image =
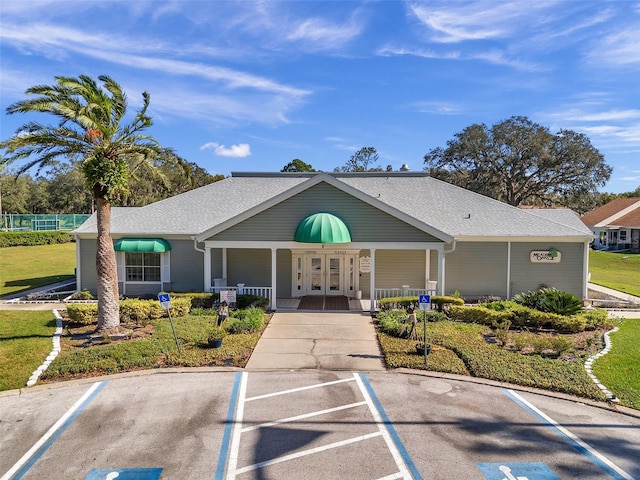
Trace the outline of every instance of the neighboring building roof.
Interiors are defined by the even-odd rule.
[[[149,235],[197,235],[201,237],[228,227],[322,182],[326,182],[369,204],[423,229],[439,238],[449,241],[454,238],[473,240],[504,237],[566,237],[587,239],[592,236],[590,231],[571,210],[523,210],[430,177],[425,172],[363,173],[263,173],[241,172],[223,180],[152,204],[116,214],[112,216],[112,233],[120,235],[144,234]],[[75,233],[96,233],[96,224],[88,220]]]
[[[589,227],[640,227],[640,198],[635,197],[629,198],[618,198],[588,213],[582,217],[582,221]]]

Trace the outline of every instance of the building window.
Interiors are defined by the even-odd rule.
[[[621,230],[619,234],[619,238],[620,242],[626,242],[627,240],[627,231],[625,230]]]
[[[161,282],[161,253],[130,252],[125,252],[126,281],[135,282]]]

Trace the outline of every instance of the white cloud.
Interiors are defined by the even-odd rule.
[[[603,37],[597,44],[592,47],[591,52],[588,59],[595,63],[619,66],[623,67],[640,65],[640,25],[636,22],[625,29],[619,30]]]
[[[200,150],[212,149],[217,156],[229,157],[236,158],[242,158],[250,156],[251,152],[249,144],[244,143],[240,144],[231,145],[230,148],[212,141],[201,146]]]
[[[295,25],[291,26],[293,30],[285,38],[291,42],[303,42],[305,46],[310,47],[314,50],[326,50],[339,48],[350,41],[361,33],[362,27],[354,22],[350,21],[342,25],[331,23],[324,19],[320,18],[310,18],[299,22]]]

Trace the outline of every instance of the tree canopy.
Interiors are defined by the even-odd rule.
[[[315,172],[316,170],[310,165],[301,160],[296,158],[283,167],[282,172]]]
[[[379,164],[377,163],[379,159],[379,155],[375,147],[363,147],[351,156],[344,166],[334,168],[334,172],[362,172],[383,171]],[[390,167],[386,168],[388,172]]]
[[[435,148],[424,156],[425,169],[434,177],[497,199],[514,206],[527,205],[551,206],[556,205],[568,206],[579,211],[588,211],[599,188],[605,185],[612,173],[612,168],[605,163],[604,157],[583,134],[564,129],[554,134],[547,128],[531,121],[525,117],[515,116],[488,127],[483,124],[474,124],[455,134],[453,139],[448,141],[446,148]]]

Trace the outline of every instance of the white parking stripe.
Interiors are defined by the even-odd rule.
[[[250,431],[272,426],[291,422],[314,417],[317,416],[357,407],[359,406],[366,405],[365,401],[353,403],[323,410],[300,415],[262,424],[244,428],[242,430],[242,434]]]
[[[243,372],[242,374],[238,398],[238,402],[234,424],[235,424],[233,432],[229,455],[229,461],[227,473],[227,480],[234,480],[237,473],[236,471],[239,453],[239,447],[241,434],[245,400],[248,376],[248,372]]]
[[[585,455],[597,464],[604,468],[604,470],[617,480],[634,480],[634,477],[619,467],[598,451],[585,442],[577,436],[554,420],[513,390],[507,389],[506,391],[511,397],[529,410],[547,423],[551,428],[555,428],[561,435],[563,435],[577,446],[579,451],[582,449]]]
[[[368,434],[337,442],[306,450],[293,454],[280,457],[270,460],[247,466],[237,470],[237,474],[240,474],[255,470],[263,467],[276,464],[328,450],[359,442],[362,441],[378,437],[384,434],[379,431]]]
[[[353,377],[344,379],[313,385],[286,390],[263,395],[254,397],[247,398],[245,401],[248,402],[287,394],[297,392],[333,385],[346,382],[350,382],[354,381]]]
[[[253,397],[246,398],[248,378],[248,372],[242,372],[230,448],[226,480],[234,480],[239,475],[272,465],[281,463],[375,438],[382,437],[399,471],[383,477],[378,480],[391,480],[402,479],[409,480],[413,478],[402,455],[398,449],[381,414],[359,375],[355,373],[349,378],[270,393]],[[378,427],[377,431],[348,439],[282,456],[254,464],[238,468],[240,441],[242,433],[258,430],[265,427],[297,421],[365,405],[368,407],[375,423]],[[356,402],[260,424],[243,428],[244,412],[247,402],[318,388],[355,381],[365,401]]]
[[[386,443],[388,448],[391,453],[398,468],[401,476],[397,478],[402,478],[410,480],[413,478],[410,473],[400,453],[396,447],[382,418],[361,379],[357,373],[353,373],[354,376],[362,394],[365,399],[383,437]]]

